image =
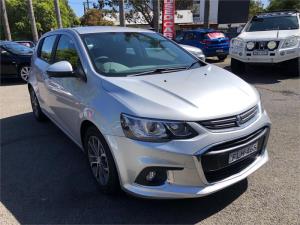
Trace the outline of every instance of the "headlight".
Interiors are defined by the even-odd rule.
[[[277,47],[277,43],[274,41],[269,41],[267,44],[267,46],[269,50],[273,50]]]
[[[174,139],[185,139],[195,137],[198,133],[185,122],[181,122],[163,121],[151,119],[141,118],[130,116],[125,114],[121,114],[121,125],[123,129],[124,134],[129,138],[137,140],[153,142],[161,142],[168,141]]]
[[[255,43],[253,42],[247,42],[247,46],[246,44],[247,49],[251,51],[252,50],[254,49],[255,45]]]
[[[282,46],[282,48],[287,48],[292,47],[297,45],[300,37],[296,36],[289,38],[285,40]]]
[[[234,47],[243,48],[244,44],[242,40],[237,38],[235,38],[231,40],[231,44],[233,48]]]

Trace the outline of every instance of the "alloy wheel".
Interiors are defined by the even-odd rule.
[[[107,185],[109,178],[109,170],[108,159],[103,146],[101,143],[100,139],[96,136],[90,136],[88,140],[88,157],[90,166],[92,170],[93,174],[100,185]]]
[[[21,78],[25,81],[27,81],[29,77],[30,67],[26,66],[25,66],[21,68],[20,73]]]

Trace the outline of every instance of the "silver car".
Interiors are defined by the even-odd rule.
[[[28,84],[34,116],[40,121],[49,118],[86,153],[91,170],[104,193],[114,193],[120,188],[134,195],[147,198],[191,198],[204,196],[218,191],[244,179],[268,161],[268,155],[266,146],[270,129],[270,120],[262,106],[258,92],[251,86],[233,74],[216,66],[205,63],[183,49],[175,43],[152,31],[139,29],[115,27],[79,27],[48,32],[40,39],[32,59],[32,68],[29,78]]]

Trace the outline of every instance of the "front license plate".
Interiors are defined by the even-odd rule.
[[[252,153],[257,151],[258,143],[259,142],[256,142],[252,144],[245,147],[241,149],[236,151],[229,154],[229,158],[228,162],[229,164],[234,162],[240,159],[244,158],[249,155],[252,154]]]
[[[268,55],[268,51],[255,51],[254,50],[253,55]]]
[[[221,49],[219,49],[215,51],[218,53],[222,53],[225,52]]]

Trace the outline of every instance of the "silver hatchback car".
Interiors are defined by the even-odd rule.
[[[108,193],[116,192],[120,187],[127,192],[137,196],[148,198],[191,198],[205,196],[227,187],[245,178],[267,162],[268,156],[266,146],[271,124],[267,114],[262,106],[258,92],[251,86],[228,71],[201,61],[175,43],[152,31],[139,29],[116,27],[79,27],[48,32],[40,39],[32,59],[32,68],[29,78],[28,84],[34,116],[40,121],[49,118],[61,129],[86,153],[91,170],[103,192]]]

